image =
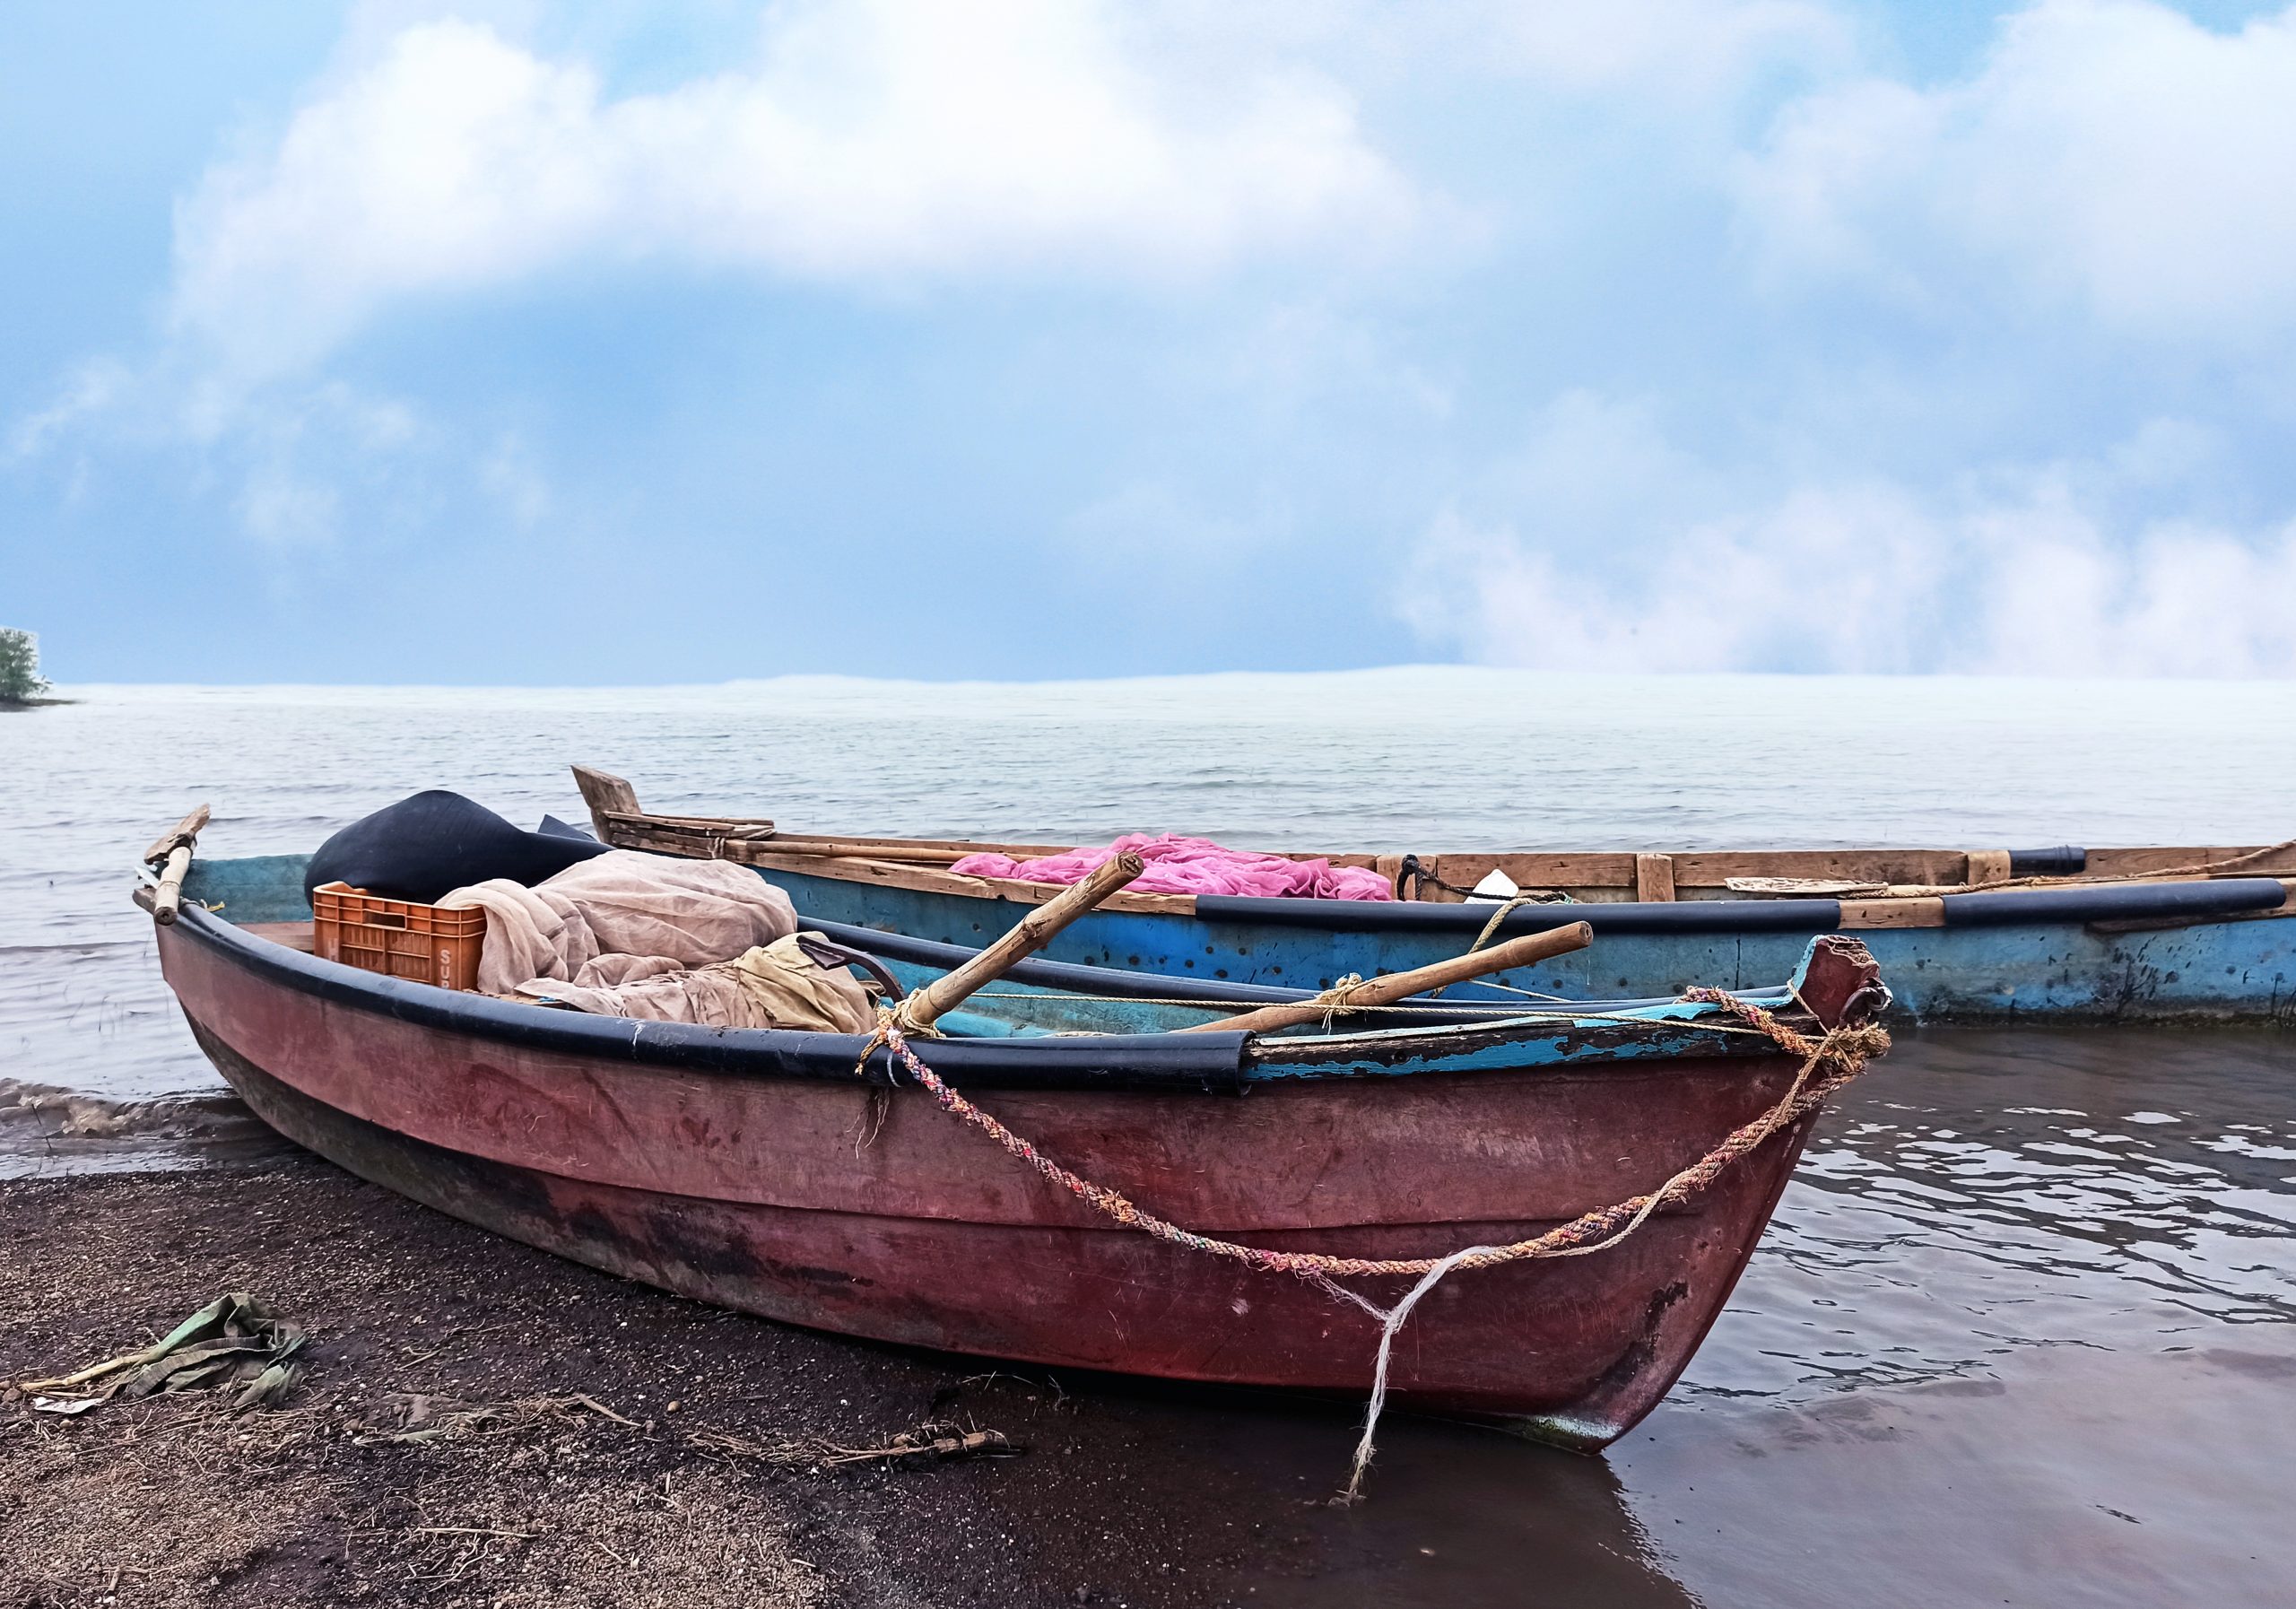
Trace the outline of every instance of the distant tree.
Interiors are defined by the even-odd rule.
[[[39,674],[37,637],[32,633],[22,630],[0,628],[0,702],[25,702],[48,691],[50,683]]]

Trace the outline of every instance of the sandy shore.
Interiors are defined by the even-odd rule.
[[[18,1393],[0,1410],[0,1604],[13,1606],[325,1603],[674,1605],[1212,1604],[1268,1602],[1258,1584],[1317,1571],[1325,1519],[1299,1476],[1277,1484],[1186,1439],[1219,1413],[1152,1392],[1088,1391],[727,1315],[596,1274],[444,1218],[300,1155],[251,1168],[0,1183],[0,1241],[13,1319],[0,1334],[0,1379],[48,1376],[144,1344],[227,1290],[256,1292],[312,1330],[309,1377],[283,1411],[231,1418],[201,1397],[114,1403],[74,1420],[34,1412]],[[1012,1457],[895,1469],[773,1462],[768,1450],[821,1442],[870,1447],[930,1419],[994,1428],[1027,1450]],[[508,1418],[426,1443],[393,1442],[420,1397],[449,1405],[509,1405]],[[1344,1409],[1297,1420],[1336,1476],[1350,1434]]]

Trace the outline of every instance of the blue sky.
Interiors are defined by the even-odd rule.
[[[665,682],[828,671],[918,676],[1043,677],[1458,660],[1578,668],[2296,676],[2296,9],[2066,0],[2024,8],[1818,0],[1083,4],[691,1],[689,4],[18,5],[0,32],[0,622],[39,630],[51,674],[68,680]]]

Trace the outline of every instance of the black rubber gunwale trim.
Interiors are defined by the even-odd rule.
[[[236,966],[268,982],[345,1007],[485,1041],[599,1060],[725,1076],[852,1083],[865,1040],[861,1036],[773,1030],[728,1030],[613,1018],[503,1001],[376,975],[309,955],[236,928],[197,906],[187,906],[175,927],[178,934],[222,952]],[[1126,1090],[1234,1094],[1246,1089],[1245,1033],[1202,1033],[934,1041],[931,1061],[961,1087],[1087,1091]],[[888,1052],[872,1057],[865,1081],[878,1084],[913,1082],[890,1076]]]
[[[2166,919],[2230,916],[2279,908],[2286,902],[2287,891],[2276,878],[2260,877],[2203,881],[2026,889],[1943,895],[1942,901],[1947,926],[2085,923],[2092,921]]]
[[[2277,878],[2260,877],[2170,883],[2106,884],[1946,894],[1941,900],[1947,926],[2074,925],[2093,921],[2230,916],[2277,909],[2286,902],[2287,891]],[[1546,904],[1519,908],[1502,921],[1499,932],[1507,935],[1544,931],[1584,920],[1598,935],[1839,931],[1841,903],[1834,899]],[[1196,901],[1198,919],[1272,923],[1330,930],[1479,933],[1496,906],[1482,905],[1258,899],[1200,895]]]
[[[1831,899],[1782,899],[1758,900],[1689,900],[1672,902],[1577,902],[1519,906],[1500,922],[1499,932],[1509,935],[1546,931],[1584,920],[1599,935],[1774,932],[1822,933],[1839,928],[1840,901]],[[1490,920],[1498,905],[1398,901],[1395,902],[1200,895],[1196,898],[1196,918],[1276,925],[1325,930],[1463,933],[1472,939]]]

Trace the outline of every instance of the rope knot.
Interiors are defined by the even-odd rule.
[[[1359,974],[1351,972],[1341,977],[1328,988],[1317,996],[1316,1004],[1323,1007],[1322,1026],[1326,1032],[1330,1031],[1335,1017],[1352,1012],[1353,996],[1363,986],[1366,980]]]

